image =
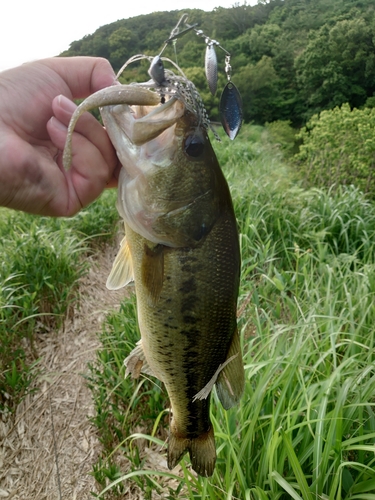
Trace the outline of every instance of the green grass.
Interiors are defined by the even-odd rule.
[[[34,216],[4,209],[0,209],[0,250],[2,258],[0,268],[0,409],[13,409],[27,392],[38,367],[38,353],[34,351],[33,341],[35,334],[56,330],[73,309],[73,302],[77,305],[77,281],[87,270],[83,255],[90,251],[93,245],[113,235],[118,217],[115,208],[115,192],[106,192],[100,199],[72,219],[56,219]]]
[[[246,127],[233,145],[227,141],[215,147],[230,184],[239,225],[242,256],[242,276],[239,305],[240,315],[239,322],[246,372],[246,390],[239,406],[225,412],[214,393],[212,410],[218,457],[214,475],[211,479],[197,478],[192,474],[186,457],[182,460],[183,477],[144,467],[143,443],[165,455],[166,428],[168,424],[168,402],[165,390],[152,380],[145,379],[135,382],[124,378],[123,360],[138,338],[135,316],[134,298],[123,304],[121,311],[108,317],[101,336],[103,347],[97,354],[97,362],[91,366],[90,381],[97,409],[93,422],[97,427],[103,446],[102,455],[93,472],[103,493],[93,495],[102,498],[120,498],[129,481],[143,489],[144,498],[151,498],[151,489],[162,488],[168,498],[209,499],[306,500],[373,499],[375,490],[375,365],[374,352],[375,318],[374,207],[354,188],[332,192],[314,189],[307,191],[300,188],[278,149],[268,142],[266,131],[258,127]]]

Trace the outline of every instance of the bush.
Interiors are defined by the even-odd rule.
[[[353,185],[374,198],[375,192],[375,108],[355,109],[351,110],[348,103],[342,106],[313,116],[298,136],[303,142],[296,157],[299,164],[300,172],[309,185],[324,187],[343,185]]]

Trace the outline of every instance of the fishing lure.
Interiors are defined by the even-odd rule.
[[[231,80],[231,69],[229,56],[226,56],[226,62],[225,71],[227,75],[228,82],[224,88],[221,97],[219,107],[222,125],[225,131],[232,141],[234,140],[238,133],[241,127],[243,119],[242,104],[242,100],[238,90]]]
[[[219,42],[210,38],[201,30],[196,29],[197,24],[187,25],[188,14],[183,14],[165,42],[159,54],[154,57],[138,54],[129,59],[119,71],[118,76],[123,72],[126,66],[133,62],[143,59],[148,59],[151,63],[148,72],[152,80],[141,84],[159,92],[162,104],[166,95],[175,96],[184,102],[187,108],[200,117],[200,123],[206,128],[210,128],[216,139],[221,140],[210,124],[207,114],[198,92],[192,83],[184,74],[178,64],[169,59],[161,56],[169,43],[175,44],[178,38],[193,30],[199,36],[205,39],[206,46],[205,63],[205,72],[210,92],[215,95],[217,90],[218,76],[218,62],[215,47],[220,48],[225,54],[225,71],[228,81],[223,90],[220,98],[219,107],[220,119],[224,130],[230,139],[234,140],[240,130],[243,119],[243,112],[242,101],[239,91],[231,79],[232,69],[230,63],[231,55]],[[168,61],[177,69],[181,76],[177,76],[173,73],[165,69],[163,61]],[[179,29],[184,23],[185,29]]]
[[[219,109],[222,126],[231,140],[235,139],[241,127],[243,119],[243,109],[241,96],[236,86],[231,80],[231,75],[232,69],[230,63],[231,54],[225,48],[221,46],[219,42],[206,36],[202,30],[198,30],[186,23],[187,16],[184,21],[187,26],[195,31],[198,36],[205,38],[205,42],[207,46],[205,57],[205,67],[206,77],[210,91],[213,95],[216,93],[218,76],[218,64],[215,49],[215,45],[225,53],[225,71],[228,81],[222,92],[219,105]]]

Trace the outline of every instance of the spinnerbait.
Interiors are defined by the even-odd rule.
[[[151,63],[148,72],[151,78],[150,82],[145,82],[143,85],[153,89],[159,93],[161,102],[165,102],[165,96],[176,97],[183,101],[187,108],[199,117],[199,123],[206,128],[211,128],[217,140],[221,140],[211,126],[202,101],[196,88],[184,74],[178,64],[162,56],[163,52],[171,42],[174,46],[177,59],[177,54],[175,45],[178,38],[193,30],[199,36],[205,39],[206,46],[205,63],[205,73],[210,91],[214,96],[217,90],[218,74],[218,65],[215,47],[220,48],[225,54],[225,71],[228,81],[221,94],[219,105],[220,118],[224,130],[231,140],[235,139],[241,127],[243,119],[242,101],[239,91],[231,79],[232,69],[230,63],[231,54],[216,41],[210,38],[201,30],[196,29],[197,24],[190,25],[186,22],[189,15],[183,14],[165,42],[159,54],[154,57],[138,54],[129,59],[119,71],[118,76],[123,72],[126,66],[133,62],[143,59],[148,59]],[[181,76],[177,76],[172,72],[165,69],[163,61],[168,61],[178,70]],[[184,22],[186,29],[179,29]]]

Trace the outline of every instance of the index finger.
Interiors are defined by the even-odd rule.
[[[116,82],[116,76],[108,60],[103,58],[95,57],[78,56],[76,57],[60,57],[44,59],[39,62],[47,66],[54,71],[65,81],[72,93],[74,99],[84,98],[93,93],[99,90],[112,85]]]

